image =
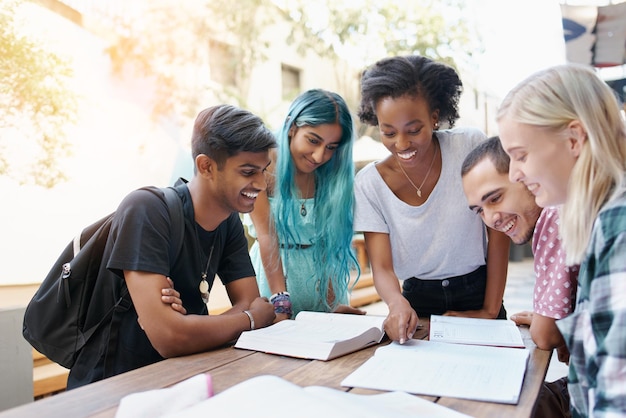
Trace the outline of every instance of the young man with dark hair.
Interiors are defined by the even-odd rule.
[[[573,312],[576,296],[578,268],[566,266],[558,229],[559,217],[558,208],[542,208],[537,205],[533,194],[521,183],[511,183],[509,177],[510,157],[504,152],[498,137],[492,137],[477,146],[466,156],[461,171],[464,189],[470,209],[479,214],[487,226],[507,234],[515,244],[524,244],[532,239],[532,245],[536,280],[533,295],[533,312],[522,312],[510,316],[517,324],[530,326],[531,336],[538,348],[546,350],[557,349],[559,360],[568,363],[569,355],[563,338],[556,325],[556,320],[566,317]],[[566,378],[545,385],[536,407],[534,417],[544,417],[569,416],[569,398],[567,391]],[[557,396],[549,396],[550,392]]]
[[[109,327],[82,350],[70,372],[68,383],[69,389],[169,358],[201,352],[221,346],[237,338],[243,331],[270,325],[275,318],[273,305],[260,297],[239,214],[252,211],[257,195],[266,188],[265,171],[270,163],[269,150],[276,146],[274,137],[259,118],[247,111],[228,105],[220,105],[203,110],[196,119],[192,139],[192,153],[195,163],[194,175],[190,181],[179,180],[174,188],[182,202],[184,221],[183,245],[176,260],[170,260],[169,249],[173,228],[183,228],[172,223],[164,198],[150,191],[141,189],[130,193],[120,204],[113,221],[103,260],[109,273],[97,293],[104,298],[119,297],[125,282],[132,301],[132,307],[122,314],[117,331],[118,339],[111,344]],[[208,296],[216,274],[224,284],[233,307],[220,315],[208,315],[207,306]],[[178,311],[162,301],[162,289],[170,287],[171,282],[175,290],[171,294],[178,303]]]

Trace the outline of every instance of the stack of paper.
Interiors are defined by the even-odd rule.
[[[529,354],[527,349],[454,344],[429,341],[411,340],[402,345],[395,343],[376,349],[376,354],[341,382],[342,386],[394,391],[403,391],[416,394],[466,399],[511,404],[518,403]]]

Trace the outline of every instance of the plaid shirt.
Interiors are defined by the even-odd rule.
[[[570,352],[569,387],[573,417],[623,417],[626,413],[626,194],[604,206],[594,225],[591,240],[579,274],[577,303],[573,314],[556,322],[564,337]]]

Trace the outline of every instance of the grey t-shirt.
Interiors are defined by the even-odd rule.
[[[482,131],[470,128],[436,131],[442,155],[442,169],[440,177],[427,201],[422,206],[412,206],[399,199],[389,188],[377,170],[375,161],[358,172],[355,181],[355,194],[356,202],[354,227],[356,231],[386,233],[390,236],[394,270],[400,281],[414,276],[423,279],[442,279],[469,273],[485,263],[487,245],[485,228],[481,218],[470,210],[462,187],[461,166],[465,157],[475,146],[486,138]]]

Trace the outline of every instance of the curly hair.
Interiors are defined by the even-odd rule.
[[[389,97],[394,99],[406,95],[423,97],[427,102],[431,111],[439,110],[439,119],[447,122],[451,128],[459,117],[458,110],[458,104],[463,88],[462,83],[455,69],[447,65],[422,56],[411,55],[385,58],[377,62],[363,72],[361,79],[361,102],[358,112],[358,116],[361,122],[374,126],[379,125],[375,110],[377,103],[382,99]]]

